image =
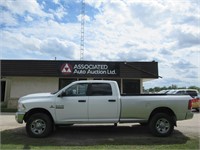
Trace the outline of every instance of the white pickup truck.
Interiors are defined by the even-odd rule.
[[[194,116],[191,111],[192,103],[192,98],[187,95],[150,95],[144,94],[129,96],[121,96],[117,83],[115,81],[91,80],[86,81],[77,81],[70,84],[56,93],[45,93],[28,95],[20,98],[18,102],[18,111],[15,117],[18,123],[26,122],[26,130],[29,136],[34,137],[45,137],[52,133],[55,126],[91,123],[114,123],[115,125],[118,123],[137,123],[149,125],[150,131],[156,136],[168,136],[173,132],[176,121],[190,119]]]

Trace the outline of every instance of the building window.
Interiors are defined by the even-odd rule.
[[[128,79],[123,79],[123,93],[126,94],[140,94],[141,93],[140,90],[140,80]]]

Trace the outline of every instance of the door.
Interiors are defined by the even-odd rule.
[[[140,80],[125,79],[123,79],[123,93],[126,94],[140,94],[141,93],[140,88]]]
[[[1,81],[1,102],[4,102],[5,98],[5,93],[6,81]]]
[[[118,122],[119,116],[118,105],[119,107],[119,101],[117,97],[118,96],[113,96],[112,89],[111,85],[107,83],[91,83],[89,87],[89,109],[89,121],[92,122],[105,122],[109,123]]]
[[[55,110],[56,114],[57,122],[62,124],[63,123],[70,123],[83,122],[87,122],[88,120],[88,97],[86,93],[87,93],[88,84],[83,83],[77,84],[73,85],[62,92],[61,96],[58,96],[56,102],[55,106]]]

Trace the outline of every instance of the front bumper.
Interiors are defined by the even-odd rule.
[[[16,121],[21,124],[23,123],[23,119],[24,119],[25,112],[16,112],[15,117]]]
[[[188,111],[186,114],[185,120],[186,119],[192,119],[194,115],[192,111]]]

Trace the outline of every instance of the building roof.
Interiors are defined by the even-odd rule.
[[[1,76],[24,76],[57,77],[95,77],[99,78],[98,77],[104,78],[102,77],[125,78],[158,78],[158,63],[153,61],[151,62],[125,62],[103,61],[84,61],[52,60],[1,60]]]

